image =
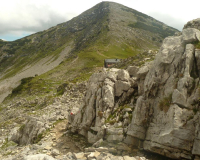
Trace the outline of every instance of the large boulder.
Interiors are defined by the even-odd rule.
[[[38,142],[42,137],[43,132],[46,130],[45,125],[44,123],[35,118],[30,117],[26,122],[26,123],[21,126],[17,131],[13,132],[13,134],[11,136],[11,140],[19,144],[19,145],[23,145],[32,144]]]

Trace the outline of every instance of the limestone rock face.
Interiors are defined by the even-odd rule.
[[[88,87],[83,106],[75,116],[74,120],[71,125],[71,131],[81,134],[87,137],[90,142],[97,145],[99,141],[105,140],[111,143],[118,141],[137,146],[145,150],[169,157],[175,159],[191,159],[194,157],[198,158],[200,155],[200,107],[199,103],[200,91],[199,83],[200,73],[200,52],[196,45],[200,40],[200,31],[194,27],[185,27],[179,36],[168,37],[164,40],[159,52],[153,62],[147,63],[139,69],[136,67],[130,67],[126,70],[118,69],[103,70],[102,72],[94,74],[89,80]]]
[[[193,154],[200,156],[198,131],[199,129],[199,108],[198,101],[199,97],[196,95],[199,89],[199,52],[192,43],[200,41],[199,40],[200,31],[193,28],[188,28],[183,30],[182,35],[179,36],[169,37],[164,40],[160,50],[150,68],[144,79],[145,80],[140,79],[138,88],[140,97],[137,100],[136,106],[133,112],[132,122],[129,126],[127,134],[130,140],[130,137],[135,138],[143,142],[143,148],[148,151],[154,152],[175,159],[183,159],[181,158],[191,159]],[[139,78],[141,74],[140,71],[147,70],[145,67],[139,70]]]
[[[76,132],[87,137],[90,143],[94,143],[103,138],[107,139],[110,142],[119,141],[123,141],[124,137],[123,130],[123,126],[127,128],[127,126],[130,122],[130,118],[132,114],[132,108],[124,105],[126,101],[131,101],[135,93],[137,96],[137,88],[136,77],[130,78],[129,72],[125,70],[121,69],[116,69],[105,69],[99,73],[93,74],[89,80],[86,94],[84,98],[84,102],[81,108],[77,113],[73,119],[75,119],[71,123],[70,131]],[[111,129],[113,125],[120,128],[115,132],[111,132],[110,127]]]

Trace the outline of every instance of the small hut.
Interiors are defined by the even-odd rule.
[[[105,59],[104,62],[104,66],[105,68],[109,68],[116,64],[120,62],[120,59]]]

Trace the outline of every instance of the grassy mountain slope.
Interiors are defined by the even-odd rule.
[[[103,60],[106,58],[125,58],[136,55],[146,50],[158,49],[163,39],[167,36],[173,35],[177,30],[166,25],[148,16],[130,8],[111,2],[102,2],[69,21],[58,25],[49,29],[23,38],[12,42],[0,41],[0,76],[1,80],[0,85],[0,94],[6,92],[5,97],[12,89],[18,85],[19,80],[22,78],[43,74],[32,79],[30,84],[31,92],[30,93],[38,92],[38,88],[43,88],[40,92],[44,94],[56,91],[55,88],[66,81],[73,82],[82,81],[88,78],[96,68],[103,66]],[[42,83],[42,87],[40,84],[41,80],[49,83]],[[22,94],[23,89],[18,93]],[[31,87],[31,85],[38,87]]]

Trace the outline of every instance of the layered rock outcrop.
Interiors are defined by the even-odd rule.
[[[192,28],[184,29],[181,36],[173,37],[169,37],[165,39],[157,57],[156,57],[152,66],[145,78],[143,87],[144,91],[137,100],[136,107],[133,113],[133,117],[127,133],[128,136],[135,137],[144,142],[143,145],[145,150],[151,151],[157,153],[173,158],[178,159],[184,158],[191,159],[193,155],[200,155],[200,152],[197,146],[199,127],[199,77],[199,71],[198,67],[199,63],[198,57],[199,49],[196,49],[194,43],[197,43],[200,39],[200,31]]]
[[[124,105],[128,102],[134,101],[134,95],[137,96],[137,86],[135,77],[130,77],[129,72],[125,70],[115,69],[107,69],[109,70],[104,69],[103,71],[92,75],[88,83],[87,90],[84,100],[84,102],[81,108],[75,116],[71,124],[71,131],[76,132],[87,137],[89,142],[93,143],[97,141],[102,138],[106,138],[109,141],[122,141],[124,138],[123,134],[127,128],[127,125],[130,123],[133,106],[131,105]]]
[[[96,73],[90,78],[87,91],[83,105],[79,112],[75,115],[74,119],[71,123],[71,131],[80,133],[88,138],[89,142],[93,143],[102,138],[110,142],[121,141],[134,145],[142,144],[144,150],[154,152],[171,158],[178,159],[184,158],[189,159],[200,156],[200,136],[199,132],[200,118],[199,107],[200,88],[199,84],[200,68],[200,51],[197,47],[200,40],[200,30],[188,27],[182,31],[181,35],[166,38],[163,43],[154,61],[145,65],[136,73],[133,66],[133,72],[129,73],[131,69],[123,70],[112,69],[110,70],[104,70],[100,73]],[[124,113],[121,108],[129,110],[128,112]],[[125,117],[130,117],[129,121],[125,121]],[[119,117],[118,114],[122,114],[122,118]],[[114,122],[110,123],[111,118]],[[129,112],[133,112],[131,116]],[[135,103],[135,98],[138,101]]]

